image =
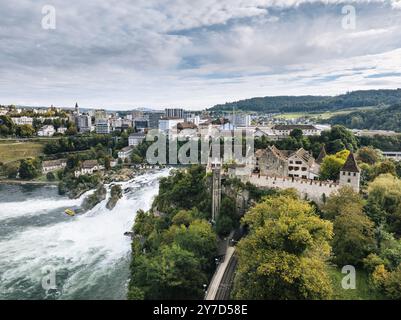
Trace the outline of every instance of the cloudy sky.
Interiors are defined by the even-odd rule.
[[[82,107],[105,107],[111,109],[129,109],[135,107],[155,107],[181,106],[190,109],[200,109],[220,103],[258,96],[279,95],[301,95],[305,94],[330,95],[361,89],[401,87],[401,0],[361,0],[353,1],[331,0],[88,0],[20,0],[2,1],[0,5],[0,104],[47,105],[71,107],[77,100]],[[41,11],[45,5],[54,6],[56,15],[56,29],[44,29],[43,24],[49,21]],[[356,11],[355,29],[342,11],[345,5],[352,5]]]

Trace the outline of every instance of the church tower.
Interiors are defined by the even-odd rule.
[[[348,157],[345,163],[340,172],[340,177],[339,182],[340,186],[344,186],[347,185],[352,187],[356,192],[360,192],[360,172],[361,172],[358,166],[353,153],[351,152]]]

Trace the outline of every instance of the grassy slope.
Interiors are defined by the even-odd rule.
[[[279,118],[288,120],[291,119],[296,119],[307,116],[311,118],[318,118],[322,120],[325,120],[337,115],[340,115],[349,114],[356,111],[367,111],[377,109],[377,107],[363,107],[361,108],[356,108],[344,109],[337,111],[330,112],[330,111],[323,112],[317,113],[297,112],[291,113],[283,113],[275,116],[275,118]]]
[[[15,161],[26,158],[32,157],[36,157],[42,154],[43,148],[43,144],[35,142],[19,142],[15,143],[0,143],[0,162],[6,163]]]
[[[341,282],[345,275],[341,273],[341,269],[334,267],[330,267],[329,273],[333,284],[333,299],[338,300],[374,300],[383,299],[383,297],[376,291],[369,286],[369,279],[367,274],[365,271],[357,269],[356,274],[356,289],[350,289],[346,290],[341,287]]]

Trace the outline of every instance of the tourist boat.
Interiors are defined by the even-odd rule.
[[[74,211],[70,209],[67,209],[66,208],[65,213],[70,216],[75,216],[75,212]]]

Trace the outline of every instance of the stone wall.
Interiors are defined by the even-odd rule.
[[[337,191],[340,187],[339,183],[335,183],[327,181],[321,181],[301,179],[285,177],[272,177],[254,174],[247,176],[242,176],[241,179],[244,183],[249,182],[253,184],[258,187],[265,188],[269,188],[286,189],[293,188],[297,190],[302,200],[303,199],[307,199],[315,201],[317,203],[322,203],[324,197],[329,197],[332,193]]]

